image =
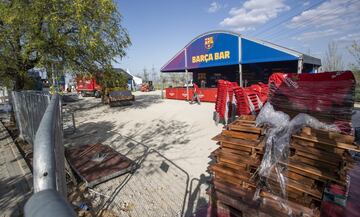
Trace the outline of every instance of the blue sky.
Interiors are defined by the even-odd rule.
[[[337,41],[339,52],[343,54],[343,59],[346,65],[354,61],[347,51],[347,48],[354,39],[360,42],[360,0],[249,0],[244,1],[226,0],[183,0],[179,1],[171,0],[115,0],[119,10],[123,17],[123,26],[128,30],[133,44],[128,50],[128,55],[114,66],[130,70],[133,74],[141,74],[145,67],[149,70],[153,67],[157,71],[172,57],[191,40],[200,34],[208,31],[221,29],[235,31],[245,35],[265,40],[321,58],[324,56],[328,43],[332,41]]]

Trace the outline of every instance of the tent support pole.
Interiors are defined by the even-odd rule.
[[[189,86],[188,79],[189,81],[188,76],[188,71],[189,70],[185,69],[186,84],[186,89],[187,97],[187,101],[189,101]]]
[[[243,83],[242,72],[242,64],[239,64],[239,83],[240,87],[243,87]]]
[[[303,60],[301,57],[298,61],[298,67],[297,74],[301,74],[303,69]]]

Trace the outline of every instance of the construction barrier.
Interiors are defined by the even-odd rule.
[[[217,96],[217,88],[198,88],[198,95],[200,99],[201,102],[216,102]],[[178,87],[176,88],[166,88],[166,99],[186,100],[187,100],[187,89],[182,87]],[[193,88],[189,88],[189,99],[191,100],[193,96],[194,92]]]

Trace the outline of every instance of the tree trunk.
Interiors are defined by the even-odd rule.
[[[16,91],[21,90],[23,89],[25,84],[24,77],[19,74],[17,74],[15,78],[15,82],[14,89],[12,90]]]

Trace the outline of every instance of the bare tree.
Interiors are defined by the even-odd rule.
[[[151,74],[153,82],[157,83],[158,81],[158,74],[155,69],[154,65],[153,64]]]
[[[356,41],[354,40],[350,47],[348,47],[348,50],[350,54],[354,57],[355,61],[355,63],[350,65],[352,66],[351,67],[354,71],[359,72],[360,70],[360,44]]]
[[[344,68],[344,64],[342,59],[342,55],[338,53],[338,48],[337,43],[333,41],[328,44],[328,47],[323,60],[323,67],[322,65],[323,71],[334,71],[343,70]]]
[[[143,76],[144,82],[145,82],[149,81],[149,73],[147,71],[146,67],[144,67],[143,72]]]

